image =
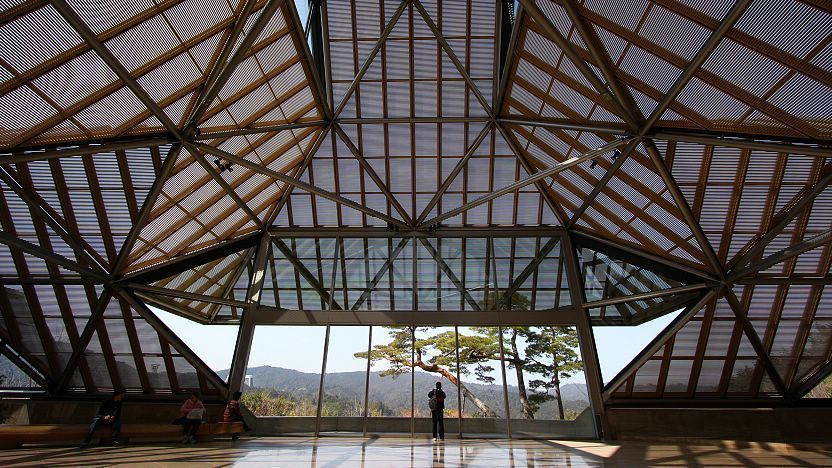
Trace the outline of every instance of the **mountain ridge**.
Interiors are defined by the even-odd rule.
[[[295,395],[310,395],[316,398],[321,374],[265,365],[248,368],[246,374],[252,376],[253,385],[251,389],[265,389],[280,393],[287,393]],[[382,377],[378,371],[371,371],[369,397],[370,402],[379,402],[389,408],[409,411],[411,403],[410,394],[411,383],[409,373],[393,376]],[[345,398],[363,400],[366,375],[365,371],[342,372],[326,373],[324,381],[324,394]],[[447,394],[446,407],[455,409],[457,405],[456,387],[436,374],[416,370],[414,382],[416,406],[427,405],[427,394],[437,381],[441,381]],[[504,399],[501,385],[470,382],[463,380],[463,384],[474,394],[499,414],[504,414]],[[561,388],[565,408],[580,411],[589,405],[585,385],[577,383],[565,383]],[[508,384],[509,406],[513,418],[520,416],[520,405],[517,386]],[[556,402],[549,401],[542,403],[535,417],[543,419],[553,419],[557,413]],[[467,399],[463,404],[463,413],[476,412],[476,407]],[[216,372],[223,380],[227,377],[229,370],[225,369]]]

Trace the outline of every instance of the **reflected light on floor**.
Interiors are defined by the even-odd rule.
[[[0,452],[0,466],[58,466],[133,465],[178,466],[184,463],[200,466],[304,466],[349,467],[448,466],[484,467],[615,466],[665,466],[682,465],[705,466],[803,466],[832,464],[832,452],[826,447],[755,443],[714,443],[710,445],[654,444],[643,442],[619,442],[481,439],[449,440],[435,444],[425,438],[382,438],[326,437],[319,438],[286,437],[282,438],[254,438],[236,442],[222,441],[186,446],[175,444],[130,445],[123,447],[96,447],[85,449],[62,447],[33,447]]]

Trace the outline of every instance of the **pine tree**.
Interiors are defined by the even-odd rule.
[[[402,375],[411,372],[411,365],[424,371],[441,375],[458,388],[464,397],[475,405],[483,417],[497,417],[496,412],[482,400],[475,395],[467,386],[456,377],[456,341],[455,332],[448,331],[414,341],[417,331],[424,333],[430,331],[434,327],[409,327],[388,327],[392,340],[388,343],[374,346],[371,355],[372,362],[385,361],[391,364],[390,368],[379,373],[381,377]],[[483,352],[492,352],[493,342],[486,337],[459,335],[461,374],[467,375],[469,371],[465,365],[480,364],[482,359],[474,357]],[[353,355],[358,359],[367,359],[367,352],[360,352]],[[488,372],[480,366],[478,378]],[[462,350],[470,350],[466,354]],[[414,349],[410,350],[413,342]]]
[[[530,330],[526,336],[527,346],[526,350],[525,365],[528,372],[541,375],[543,379],[535,379],[529,383],[533,390],[529,398],[536,411],[543,402],[555,399],[557,403],[560,420],[565,418],[560,385],[561,379],[570,377],[582,370],[582,362],[576,350],[579,344],[576,330],[572,327],[542,327]]]

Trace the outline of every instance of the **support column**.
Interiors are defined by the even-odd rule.
[[[324,388],[326,371],[328,359],[329,347],[331,332],[331,325],[327,323],[326,327],[321,372],[319,382],[319,387],[316,413],[314,437],[318,437],[320,433],[320,428],[322,412],[322,402],[324,395]],[[336,239],[334,250],[330,285],[329,290],[327,306],[327,310],[332,310],[333,299],[335,287],[335,282],[338,270],[338,265],[341,241],[340,237]]]
[[[578,311],[576,325],[577,330],[589,397],[595,420],[596,434],[599,438],[604,439],[609,425],[606,419],[604,402],[602,397],[603,383],[594,338],[587,311],[584,310],[583,282],[581,277],[577,254],[574,249],[569,235],[563,235],[562,240],[562,249],[566,266],[571,302]]]
[[[366,437],[367,435],[368,403],[369,397],[369,386],[371,369],[372,355],[372,331],[373,327],[371,324],[368,331],[368,345],[367,362],[365,380],[364,405],[362,424],[363,422],[363,436]]]
[[[460,366],[459,343],[459,327],[455,325],[455,339],[456,367],[457,389],[458,417],[458,433],[460,441],[463,437],[462,426],[462,398],[461,385]]]
[[[258,305],[265,277],[265,268],[268,256],[270,237],[266,232],[261,239],[255,257],[255,266],[252,275],[247,298],[248,305],[240,321],[237,340],[228,381],[228,388],[231,393],[241,390],[252,344],[255,325],[254,313]]]

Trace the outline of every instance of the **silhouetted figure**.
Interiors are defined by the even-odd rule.
[[[112,445],[120,445],[119,439],[121,427],[121,414],[122,402],[125,392],[120,389],[116,389],[109,400],[102,402],[90,426],[85,438],[82,446],[86,446],[90,443],[94,433],[101,426],[112,427]]]
[[[438,436],[440,440],[444,440],[444,418],[443,420],[444,402],[446,396],[445,392],[441,389],[441,382],[436,382],[436,388],[428,392],[429,402],[429,408],[431,409],[432,419],[432,427],[433,441],[436,441]]]

